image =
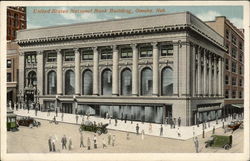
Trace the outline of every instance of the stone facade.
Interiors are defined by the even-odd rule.
[[[52,108],[68,113],[83,112],[103,117],[108,113],[114,118],[139,120],[151,122],[162,123],[171,118],[182,118],[182,125],[190,125],[218,118],[221,116],[221,110],[223,106],[224,90],[223,81],[224,69],[223,71],[225,49],[223,45],[223,38],[204,23],[189,12],[123,19],[59,26],[19,31],[17,41],[21,47],[20,62],[19,88],[24,91],[22,101],[27,102],[38,101],[41,105],[41,110]]]

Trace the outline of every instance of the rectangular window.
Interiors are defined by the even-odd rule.
[[[101,49],[101,59],[112,59],[112,52],[113,52],[111,48],[103,48],[105,49]]]
[[[83,60],[93,60],[93,50],[81,50],[82,61]]]
[[[242,93],[243,92],[239,91],[239,98],[242,98]]]
[[[242,62],[243,62],[243,55],[241,54],[239,54],[239,61]]]
[[[225,92],[225,98],[229,98],[229,91],[227,89]]]
[[[161,46],[161,56],[172,56],[173,54],[173,45],[165,45]]]
[[[152,57],[152,46],[143,46],[145,47],[140,47],[140,57]]]
[[[232,42],[235,46],[237,44],[237,40],[236,36],[232,34]]]
[[[25,62],[28,63],[37,63],[36,56],[36,54],[27,54],[25,57]]]
[[[57,53],[53,52],[49,52],[51,53],[47,53],[47,62],[56,62],[57,57]]]
[[[236,73],[237,69],[237,65],[236,62],[232,62],[232,72]]]
[[[232,77],[232,85],[236,86],[237,85],[236,78],[237,77]]]
[[[232,92],[232,98],[236,98],[236,91],[234,89]]]
[[[239,86],[243,87],[241,86],[243,86],[242,79],[239,79]]]
[[[64,50],[64,60],[67,61],[74,61],[75,60],[75,56],[74,51],[70,50],[66,50],[65,52]]]
[[[239,42],[239,49],[243,50],[243,47],[242,42]]]
[[[226,70],[229,70],[229,60],[227,59],[225,59],[225,66]]]
[[[242,75],[243,73],[242,68],[243,67],[239,66],[239,74]]]
[[[7,73],[7,82],[12,82],[12,80],[11,73]]]
[[[11,68],[12,64],[12,61],[11,60],[7,60],[7,68]]]
[[[226,38],[229,39],[229,32],[230,31],[226,30]]]
[[[133,52],[131,48],[122,48],[121,51],[121,58],[132,58],[132,52]]]
[[[225,84],[227,84],[228,86],[229,82],[229,78],[227,74],[225,77]]]
[[[232,57],[235,58],[237,57],[237,49],[236,48],[232,48],[231,53]]]

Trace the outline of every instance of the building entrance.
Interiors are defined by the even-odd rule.
[[[72,114],[73,108],[73,104],[71,103],[62,103],[62,112],[64,113],[68,113]]]

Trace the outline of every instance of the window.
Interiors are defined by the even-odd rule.
[[[241,86],[243,86],[242,79],[239,79],[239,86],[243,87]]]
[[[168,68],[164,68],[162,71],[161,84],[162,82],[161,87],[162,95],[166,96],[170,96],[173,95],[173,73],[172,69],[167,67]]]
[[[173,54],[173,45],[165,45],[161,46],[161,56],[172,56]]]
[[[71,95],[75,93],[75,75],[73,71],[71,70],[67,70],[65,74],[65,95]]]
[[[32,71],[28,73],[28,86],[36,86],[37,84],[37,79],[36,72]]]
[[[241,54],[239,54],[239,61],[242,62],[243,62],[243,55]]]
[[[226,48],[229,49],[229,45],[230,44],[226,43]]]
[[[83,60],[93,60],[93,50],[81,50],[82,61]]]
[[[121,95],[131,95],[132,93],[132,75],[130,69],[124,69],[121,74]]]
[[[239,66],[239,74],[242,75],[243,73],[242,68],[243,67]]]
[[[56,62],[57,57],[57,53],[53,52],[49,52],[51,53],[47,53],[47,62]]]
[[[225,84],[227,84],[228,86],[229,82],[229,78],[227,74],[225,77]]]
[[[237,57],[237,52],[236,48],[232,48],[231,53],[232,57],[235,58]]]
[[[109,69],[105,69],[102,73],[102,95],[112,95],[112,71]]]
[[[225,66],[226,70],[229,70],[229,61],[226,57],[225,62]]]
[[[239,42],[239,49],[243,50],[243,47],[242,42]]]
[[[111,48],[103,48],[105,49],[101,49],[101,59],[112,59],[112,52],[113,52]]]
[[[235,46],[237,43],[237,39],[235,35],[233,33],[232,36],[232,42]]]
[[[226,30],[226,38],[229,39],[229,32],[230,31]]]
[[[232,77],[232,85],[235,85],[233,86],[237,85],[236,78],[237,77]]]
[[[87,70],[83,72],[82,75],[82,94],[85,95],[92,95],[93,93],[93,76],[92,71],[88,70]]]
[[[11,68],[12,64],[12,61],[11,60],[7,60],[7,68]]]
[[[14,14],[14,26],[17,27],[18,27],[18,15],[16,14]]]
[[[132,58],[132,49],[130,48],[122,48],[121,51],[121,58]]]
[[[149,68],[144,68],[141,73],[141,95],[152,95],[152,81],[153,83],[152,74],[152,70]]]
[[[232,92],[232,98],[236,98],[236,91],[234,89]]]
[[[7,82],[11,82],[12,81],[12,77],[11,73],[7,73]]]
[[[144,47],[140,47],[140,57],[152,57],[152,46],[142,46]]]
[[[242,98],[242,93],[243,92],[239,91],[239,98]]]
[[[225,93],[225,98],[229,98],[229,90],[226,90]]]
[[[236,73],[237,69],[237,65],[236,62],[232,62],[232,72]]]
[[[26,64],[27,63],[37,63],[36,56],[36,54],[27,54],[25,57]]]
[[[68,50],[64,51],[64,60],[67,61],[74,61],[75,59],[75,55],[73,50]]]
[[[48,76],[47,81],[48,79],[47,84],[47,89],[48,87],[47,92],[49,94],[56,94],[57,92],[57,88],[56,81],[57,83],[56,76],[56,72],[54,71],[50,71],[48,74]]]

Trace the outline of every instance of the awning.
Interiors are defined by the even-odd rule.
[[[244,105],[242,104],[232,104],[233,107],[240,108],[240,109],[244,108]]]

